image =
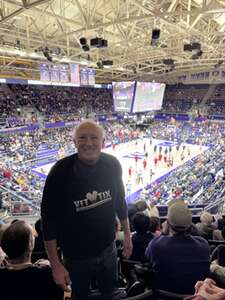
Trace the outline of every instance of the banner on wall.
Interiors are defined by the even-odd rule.
[[[84,85],[85,86],[89,85],[89,69],[87,68],[82,67],[81,69],[80,67],[80,85]]]
[[[41,63],[40,66],[40,80],[43,81],[50,81],[50,78],[49,65],[44,63]]]
[[[53,65],[55,64],[51,65],[50,66],[51,81],[53,82],[59,82],[60,80],[60,70],[59,65]]]
[[[70,82],[76,85],[80,85],[80,72],[79,65],[75,64],[71,64],[69,65],[70,67]]]
[[[69,81],[69,66],[65,64],[66,65],[60,65],[60,82],[64,83],[68,83]]]
[[[177,78],[179,82],[181,82],[185,84],[210,84],[214,83],[217,84],[221,83],[225,83],[225,70],[221,70],[216,70],[197,72],[179,76]]]
[[[96,71],[93,69],[88,69],[88,84],[92,86],[96,85],[95,84],[95,77]]]

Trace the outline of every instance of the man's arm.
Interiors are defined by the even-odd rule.
[[[69,274],[61,262],[58,255],[57,248],[57,224],[59,208],[59,204],[58,200],[61,194],[60,188],[62,188],[62,181],[60,185],[59,183],[61,177],[59,176],[61,172],[58,168],[58,162],[51,170],[46,180],[42,198],[41,209],[42,226],[43,236],[45,246],[51,266],[52,270],[53,277],[56,283],[60,286],[65,290],[68,290],[68,286],[71,282],[70,281]]]
[[[115,202],[115,206],[117,215],[121,223],[123,232],[124,232],[124,240],[123,244],[124,246],[123,255],[128,259],[131,255],[133,250],[129,223],[128,216],[127,204],[125,198],[125,194],[124,187],[122,179],[122,169],[120,164],[118,160],[116,160],[114,166],[116,166],[116,173],[115,178],[117,178],[117,185],[116,183],[117,188],[117,192]]]
[[[124,257],[129,258],[131,256],[133,248],[132,245],[131,235],[129,223],[128,218],[124,219],[120,219],[120,220],[124,234],[124,240],[123,244],[124,248],[123,253]]]
[[[58,255],[57,248],[57,244],[56,240],[51,240],[47,241],[44,241],[45,246],[48,256],[51,265],[53,277],[56,284],[60,286],[63,290],[68,291],[69,291],[69,287],[67,286],[71,285],[71,282],[68,271],[65,268],[61,262]]]

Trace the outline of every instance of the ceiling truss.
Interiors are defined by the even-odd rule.
[[[137,78],[141,80],[151,80],[156,78],[166,81],[172,76],[175,81],[176,76],[189,72],[216,68],[218,61],[225,61],[225,1],[212,0],[68,0],[1,0],[0,5],[0,76],[8,75],[9,72],[21,74],[30,78],[38,78],[39,63],[46,60],[41,50],[47,47],[51,51],[54,63],[64,63],[68,62],[83,63],[96,69],[98,82],[108,82],[114,80],[131,80]],[[101,37],[108,40],[108,47],[103,49],[89,47],[91,51],[85,52],[81,49],[79,41],[80,37],[85,37],[88,41],[92,38]],[[183,51],[184,43],[200,42],[202,54],[193,58],[194,52]],[[160,29],[160,36],[158,41],[155,45],[151,45],[152,30],[156,28]],[[96,63],[102,60],[113,60],[113,66],[99,69]],[[169,66],[164,63],[164,59],[173,59],[173,66]],[[19,42],[19,47],[15,44]]]

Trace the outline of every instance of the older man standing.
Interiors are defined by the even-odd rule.
[[[47,178],[43,194],[41,209],[41,214],[43,222],[43,229],[45,244],[51,264],[55,281],[64,289],[72,282],[72,299],[81,300],[87,299],[91,279],[94,274],[97,278],[98,285],[102,295],[107,299],[113,299],[114,292],[116,287],[117,272],[116,263],[116,252],[114,242],[114,233],[115,216],[119,216],[124,232],[124,256],[129,257],[132,251],[129,224],[127,217],[127,208],[122,180],[122,172],[120,164],[115,157],[101,152],[103,141],[103,130],[98,124],[91,120],[85,120],[75,129],[74,142],[78,152],[57,162],[52,169]],[[57,244],[62,249],[65,264],[61,263],[57,253]]]

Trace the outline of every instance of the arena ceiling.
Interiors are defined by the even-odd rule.
[[[171,82],[176,81],[177,76],[189,72],[219,68],[223,68],[225,57],[225,0],[109,0],[13,0],[1,0],[0,11],[0,77],[19,77],[33,79],[39,77],[39,63],[47,60],[42,51],[47,48],[54,63],[68,63],[72,62],[79,63],[96,68],[98,82],[108,82],[114,80],[130,80],[134,79],[149,80],[156,79]],[[98,48],[90,47],[90,51],[83,51],[80,44],[80,38],[86,37],[88,42],[95,37],[101,37],[108,41],[108,48]],[[201,50],[184,51],[184,45],[184,44],[200,43]],[[160,38],[151,45],[152,29],[160,29]],[[105,60],[113,60],[113,66],[102,67],[101,62]]]

